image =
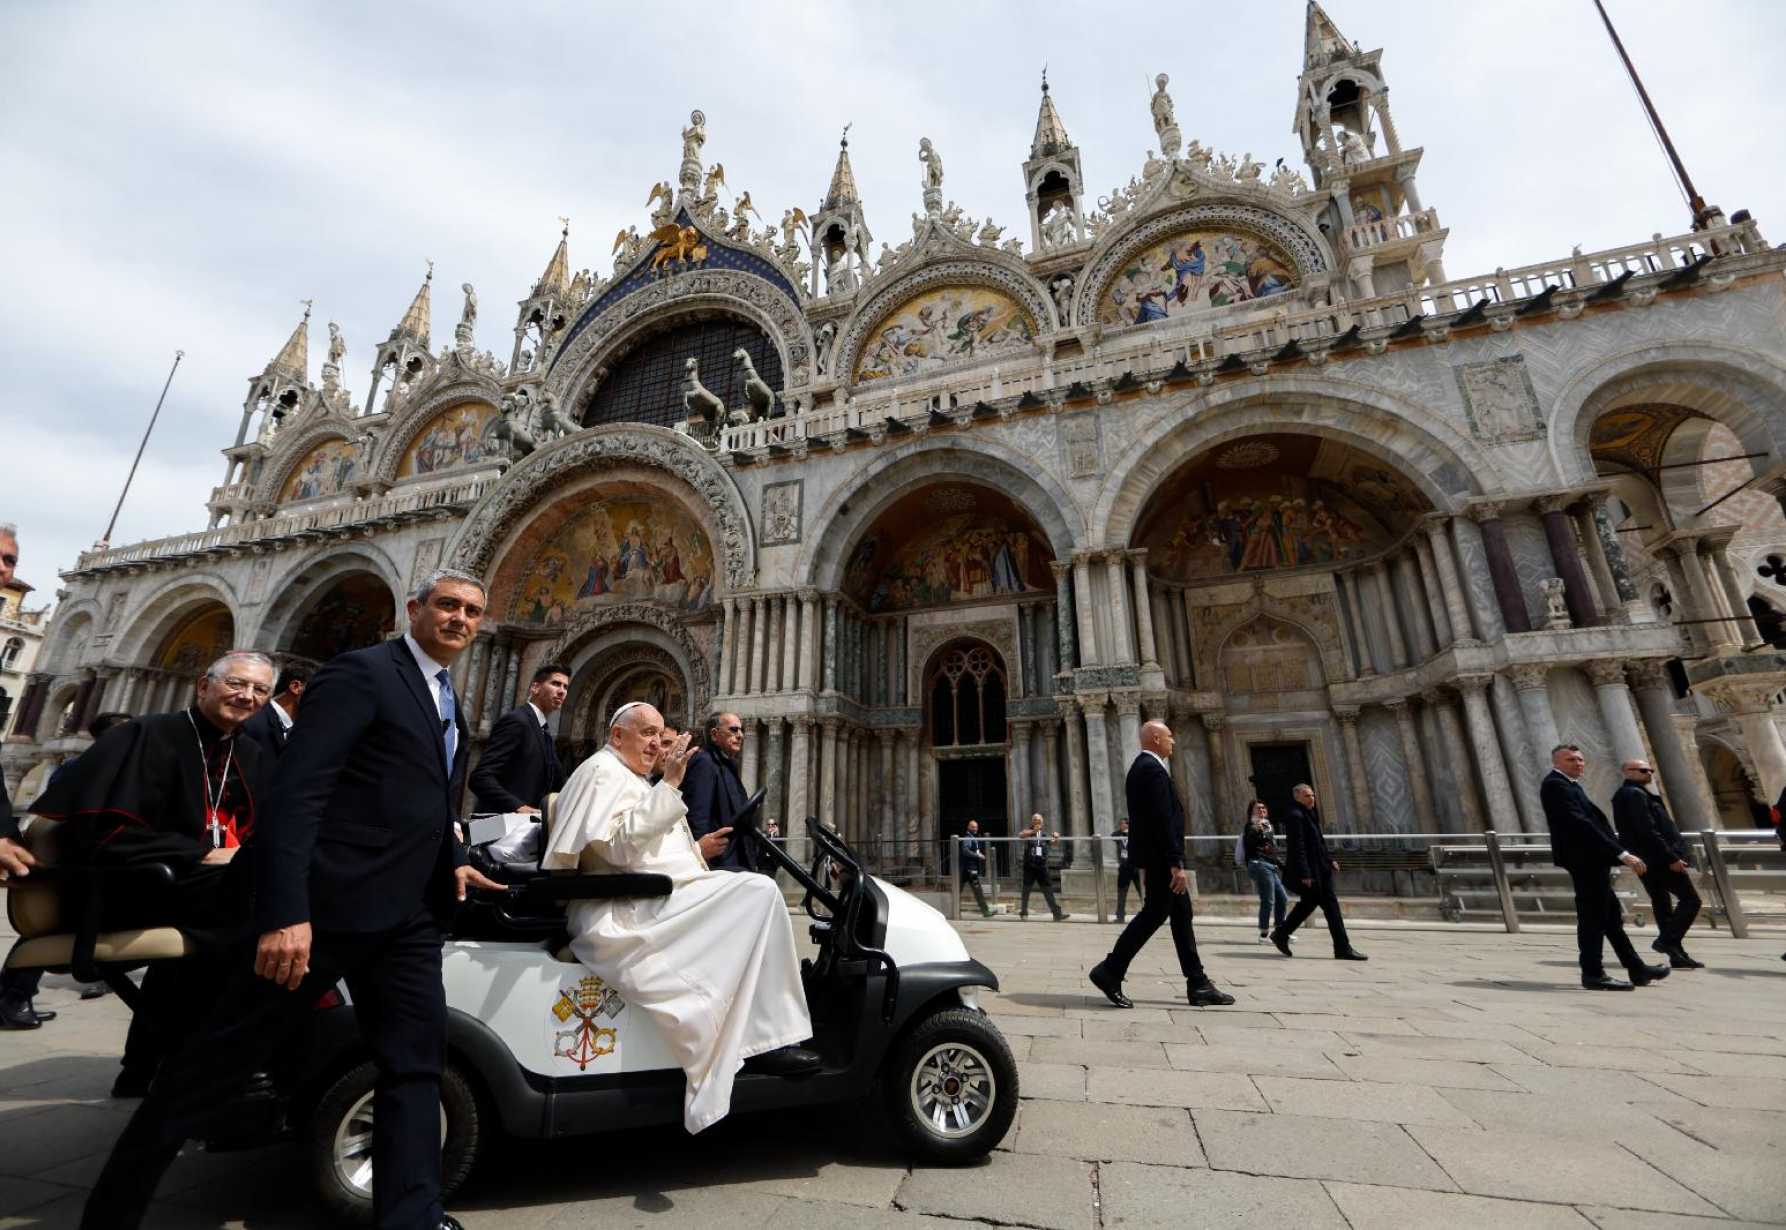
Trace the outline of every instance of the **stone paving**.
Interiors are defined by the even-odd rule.
[[[969,947],[1005,980],[987,1003],[1020,1059],[1023,1101],[1013,1132],[981,1166],[912,1170],[889,1152],[871,1118],[846,1111],[804,1122],[733,1120],[694,1140],[672,1130],[504,1147],[453,1203],[467,1230],[588,1226],[915,1228],[964,1221],[1064,1230],[1192,1224],[1366,1228],[1424,1226],[1654,1230],[1786,1223],[1786,937],[1694,936],[1693,951],[1711,966],[1626,995],[1577,990],[1572,933],[1550,930],[1510,935],[1397,925],[1356,927],[1369,964],[1332,963],[1317,925],[1286,961],[1242,926],[1207,921],[1199,930],[1212,976],[1239,999],[1232,1009],[1187,1009],[1164,932],[1143,954],[1128,982],[1136,1010],[1114,1011],[1083,980],[1116,931],[1111,925],[962,923]],[[130,1106],[107,1099],[126,1016],[114,997],[82,1004],[64,979],[39,1001],[64,1015],[36,1033],[0,1034],[0,1227],[67,1227]],[[321,1221],[293,1149],[183,1157],[170,1174],[151,1225],[189,1229],[309,1227]]]

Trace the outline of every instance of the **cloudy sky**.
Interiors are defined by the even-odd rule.
[[[1127,181],[1154,140],[1147,103],[1153,74],[1168,71],[1184,136],[1229,152],[1300,159],[1292,128],[1305,0],[1143,7],[1054,3],[738,3],[718,8],[580,3],[207,5],[12,1],[0,7],[0,425],[5,463],[0,517],[23,527],[23,575],[48,599],[63,568],[101,533],[175,349],[187,352],[112,541],[120,543],[199,529],[247,388],[314,297],[313,380],[330,319],[343,327],[349,388],[363,400],[374,342],[394,327],[431,258],[437,261],[436,344],[449,337],[464,280],[480,291],[479,345],[508,358],[512,310],[545,265],[562,214],[572,217],[572,264],[606,270],[615,231],[642,221],[648,186],[676,174],[680,130],[693,106],[708,114],[707,156],[772,219],[793,203],[811,210],[827,182],[844,122],[876,242],[904,240],[919,199],[918,138],[929,135],[947,160],[946,195],[1021,234],[1022,177],[1043,63],[1094,193]],[[1402,141],[1425,148],[1419,189],[1451,231],[1445,263],[1454,278],[1686,230],[1688,215],[1588,0],[1331,0],[1326,9],[1354,41],[1381,48]],[[1786,8],[1779,0],[1607,0],[1702,193],[1728,210],[1751,207],[1770,240],[1786,240],[1786,111],[1779,76]]]

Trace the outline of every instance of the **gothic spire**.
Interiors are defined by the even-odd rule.
[[[568,219],[561,219],[563,226],[561,237],[549,262],[533,291],[534,296],[555,295],[562,296],[568,292],[570,283],[567,243],[568,239]]]
[[[1354,46],[1343,36],[1317,0],[1308,0],[1305,34],[1305,66],[1311,68],[1324,64],[1338,57],[1356,54]]]
[[[847,131],[850,125],[846,125],[840,144],[840,149],[833,175],[823,203],[823,208],[827,210],[835,209],[859,202],[859,193],[848,154]]]
[[[267,367],[270,372],[278,372],[300,383],[307,381],[308,324],[311,313],[311,301],[305,300],[305,310],[303,316],[282,348]]]
[[[429,346],[431,326],[431,285],[433,273],[433,262],[429,260],[427,274],[397,328],[393,332],[393,338],[406,333],[417,341],[425,349]]]
[[[1054,155],[1073,146],[1050,95],[1044,68],[1041,86],[1042,94],[1031,152],[1031,159]]]

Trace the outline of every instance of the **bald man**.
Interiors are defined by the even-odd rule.
[[[684,1128],[696,1134],[729,1113],[734,1077],[747,1060],[753,1073],[795,1077],[817,1070],[821,1057],[798,1044],[812,1037],[789,913],[773,878],[709,869],[728,846],[729,826],[695,839],[681,791],[691,751],[686,732],[665,749],[660,744],[665,721],[653,706],[635,701],[614,712],[606,745],[573,772],[560,795],[541,867],[590,873],[637,872],[668,875],[674,883],[669,897],[573,902],[567,920],[575,956],[654,1022],[686,1076]],[[655,785],[646,779],[655,766],[663,771]]]
[[[1131,857],[1142,872],[1145,894],[1142,908],[1123,931],[1109,955],[1089,972],[1090,981],[1118,1008],[1133,1008],[1133,1002],[1122,992],[1122,984],[1132,960],[1163,923],[1169,921],[1182,972],[1187,981],[1187,997],[1192,1006],[1226,1006],[1235,1002],[1233,997],[1217,989],[1208,978],[1197,955],[1184,859],[1185,810],[1172,783],[1168,761],[1174,750],[1174,735],[1162,721],[1144,723],[1140,733],[1141,750],[1128,772],[1126,783]]]

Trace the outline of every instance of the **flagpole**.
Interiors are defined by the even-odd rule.
[[[1627,71],[1653,130],[1672,166],[1674,173],[1692,211],[1694,229],[1702,228],[1709,217],[1722,212],[1715,207],[1708,207],[1692,181],[1658,113],[1601,0],[1593,0],[1613,44]]]
[[[100,540],[99,546],[108,546],[124,501],[127,495],[160,412],[174,375],[183,356],[183,350],[176,350],[173,362],[142,439],[106,529]]]

